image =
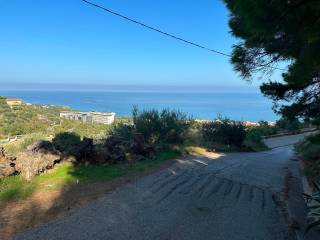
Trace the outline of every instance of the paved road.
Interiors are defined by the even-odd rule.
[[[17,236],[16,239],[62,239],[66,240],[105,239],[111,240],[144,239],[148,240],[183,239],[195,240],[200,239],[227,240],[272,240],[289,239],[285,212],[280,202],[285,177],[290,160],[293,154],[292,146],[286,146],[300,140],[301,136],[288,136],[267,141],[269,145],[276,148],[269,151],[257,153],[231,153],[216,158],[192,157],[181,159],[171,167],[132,183],[126,185],[68,217],[29,230]]]

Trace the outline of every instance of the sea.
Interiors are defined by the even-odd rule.
[[[119,116],[130,116],[132,111],[133,106],[137,106],[140,110],[147,109],[171,109],[181,111],[197,119],[215,119],[219,116],[242,121],[257,121],[261,120],[274,121],[279,118],[272,110],[272,102],[257,91],[208,91],[150,91],[140,90],[128,91],[126,90],[110,91],[74,90],[0,90],[0,95],[15,98],[21,98],[25,103],[52,105],[57,105],[68,106],[75,110],[88,111],[114,112]]]

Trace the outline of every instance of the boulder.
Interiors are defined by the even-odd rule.
[[[38,141],[28,147],[26,151],[18,154],[16,160],[16,171],[20,173],[24,177],[28,180],[31,180],[32,177],[38,175],[43,172],[47,170],[52,168],[56,163],[60,161],[60,154],[54,147],[51,142],[47,141]]]
[[[13,156],[8,155],[3,147],[0,147],[0,177],[4,177],[9,176],[15,174],[16,170],[15,165],[16,165],[15,160],[16,162],[16,158]]]

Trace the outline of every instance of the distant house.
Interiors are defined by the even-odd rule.
[[[62,111],[64,112],[60,112],[60,117],[63,118],[71,120],[76,120],[81,121],[85,123],[93,123],[106,124],[110,124],[114,122],[116,113],[112,112],[85,112],[67,111]]]
[[[6,103],[10,106],[18,106],[22,104],[22,100],[20,99],[11,98],[7,98],[6,101]]]

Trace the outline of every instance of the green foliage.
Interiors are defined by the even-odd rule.
[[[11,176],[4,178],[0,179],[0,201],[6,201],[22,199],[29,197],[33,193],[37,186],[33,183],[27,182],[23,177],[19,176]]]
[[[253,151],[261,151],[266,150],[269,148],[264,144],[263,140],[264,132],[262,128],[262,132],[259,127],[256,127],[249,129],[246,135],[245,139],[243,143],[244,146]]]
[[[59,122],[59,113],[64,108],[60,107],[45,107],[37,105],[32,105],[30,106],[22,104],[22,105],[11,108],[5,102],[3,97],[0,101],[0,138],[5,138],[8,136],[19,135],[23,135],[37,132],[39,133],[43,133],[50,130],[53,126]]]
[[[47,136],[51,135],[55,135],[62,132],[74,132],[78,134],[82,137],[86,136],[91,137],[104,133],[111,126],[102,124],[95,124],[83,123],[79,121],[66,120],[59,117],[60,112],[66,110],[66,107],[52,106],[30,105],[24,104],[10,108],[7,104],[4,97],[0,97],[0,140],[9,137],[7,136],[24,135],[39,133],[46,134]]]
[[[315,191],[311,194],[313,195],[304,194],[306,201],[307,199],[309,213],[308,215],[310,222],[306,230],[304,231],[307,233],[312,229],[320,229],[320,185],[315,182],[313,182]]]
[[[259,125],[257,126],[251,127],[247,129],[247,132],[246,137],[243,144],[246,147],[250,150],[255,151],[261,151],[266,150],[269,148],[264,144],[263,137],[272,135],[277,134],[277,133],[279,129],[278,127],[269,125],[268,122],[263,121],[259,121]]]
[[[52,130],[52,134],[54,135],[65,132],[73,132],[81,136],[82,137],[94,137],[103,133],[107,130],[110,129],[110,125],[100,124],[82,123],[84,122],[71,120],[64,119],[60,119],[60,123],[59,125],[55,125],[53,129]]]
[[[180,144],[184,142],[186,134],[190,125],[192,121],[184,114],[178,111],[164,110],[160,111],[156,110],[145,110],[139,113],[138,109],[134,108],[133,113],[133,122],[121,123],[113,126],[109,134],[119,136],[126,139],[131,140],[135,134],[141,134],[144,138],[148,144],[156,145],[167,144]]]
[[[110,130],[108,131],[108,135],[113,136],[115,136],[124,139],[128,139],[132,140],[134,135],[135,129],[134,125],[128,122],[121,122],[117,124],[114,124]]]
[[[315,134],[317,135],[312,135],[307,137],[304,141],[300,143],[296,146],[296,150],[300,153],[305,160],[312,161],[320,161],[320,134]]]
[[[25,181],[21,176],[12,176],[0,179],[0,201],[8,201],[24,199],[32,195],[34,191],[47,188],[46,186],[50,185],[50,189],[54,189],[65,186],[67,184],[79,182],[87,182],[108,181],[120,177],[131,174],[139,173],[151,168],[159,166],[162,163],[167,160],[174,158],[182,154],[179,150],[168,150],[158,154],[155,159],[147,160],[130,164],[123,164],[103,166],[97,165],[91,165],[87,166],[83,165],[73,165],[69,163],[63,163],[51,171],[35,177],[30,181]]]
[[[304,167],[304,173],[310,181],[315,181],[319,179],[320,177],[320,161],[306,161]]]
[[[81,144],[81,138],[78,134],[71,132],[72,133],[67,132],[63,132],[56,135],[52,140],[52,142],[55,148],[65,154],[70,155],[74,155],[78,153],[74,152],[77,147],[77,146]]]
[[[269,123],[265,121],[259,121],[258,124],[260,125],[253,127],[253,128],[260,132],[262,136],[267,136],[274,135],[278,133],[279,129],[277,126],[273,126],[269,125]]]
[[[205,145],[202,134],[202,123],[196,122],[197,121],[192,121],[189,127],[187,132],[186,130],[186,134],[184,144],[188,146],[195,146],[204,147]]]
[[[240,73],[243,78],[247,79],[251,79],[252,75],[258,72],[269,73],[279,63],[287,62],[289,66],[282,74],[282,81],[274,81],[270,80],[262,84],[261,91],[268,97],[274,100],[277,104],[274,105],[275,110],[285,116],[291,119],[298,117],[310,119],[320,119],[320,77],[319,72],[320,58],[319,54],[320,48],[320,26],[319,22],[320,14],[320,1],[290,1],[276,0],[272,1],[268,0],[223,0],[230,11],[229,25],[232,31],[232,34],[240,40],[238,44],[234,46],[232,57],[232,62],[236,71]]]
[[[305,163],[304,172],[310,181],[316,181],[320,176],[320,134],[315,134],[317,135],[313,135],[309,136],[303,141],[295,146],[295,150],[300,154]]]
[[[35,133],[24,136],[22,139],[21,139],[15,142],[11,142],[3,145],[8,153],[14,155],[27,149],[28,146],[40,140],[44,140],[47,138],[44,134],[40,133]]]
[[[202,129],[202,133],[204,141],[208,143],[209,145],[213,146],[217,144],[221,145],[225,145],[229,148],[235,147],[239,148],[243,147],[243,143],[245,139],[246,135],[246,131],[245,127],[242,122],[234,121],[226,118],[206,123],[203,124]]]
[[[276,122],[276,126],[281,129],[286,130],[290,132],[296,133],[300,133],[299,132],[303,125],[302,124],[298,119],[294,119],[282,118]]]
[[[190,121],[184,113],[178,111],[170,110],[165,109],[161,111],[153,110],[145,110],[141,112],[134,108],[133,113],[133,122],[136,132],[142,134],[149,143],[154,144],[164,143],[167,144],[179,144],[184,142],[185,134],[190,124]]]

